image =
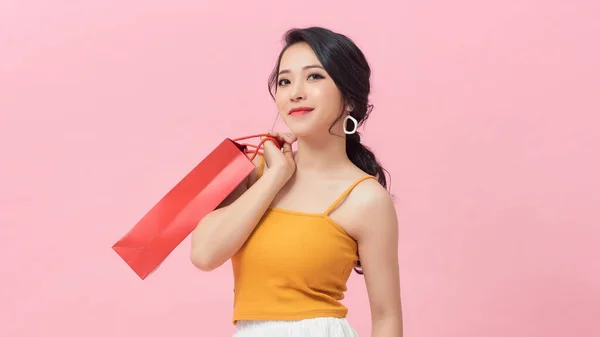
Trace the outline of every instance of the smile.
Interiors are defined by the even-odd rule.
[[[314,110],[314,108],[306,107],[297,107],[299,108],[294,108],[289,111],[289,115],[292,116],[297,116],[304,115]]]

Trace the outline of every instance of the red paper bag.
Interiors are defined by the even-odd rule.
[[[260,149],[263,143],[268,140],[274,141],[277,146],[281,148],[277,140],[267,135],[256,135],[247,137],[232,139],[227,138],[219,145],[178,183],[125,235],[112,246],[113,250],[127,263],[142,280],[158,267],[177,246],[193,231],[203,217],[212,211],[254,170],[255,166],[252,161],[257,154],[261,153]],[[263,136],[258,146],[239,143],[239,140]],[[247,153],[255,153],[252,157],[248,159]]]

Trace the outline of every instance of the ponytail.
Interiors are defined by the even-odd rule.
[[[346,153],[352,163],[368,174],[377,177],[378,181],[384,188],[388,189],[388,183],[385,175],[386,171],[377,160],[373,152],[367,147],[362,144],[359,133],[355,133],[346,135]]]

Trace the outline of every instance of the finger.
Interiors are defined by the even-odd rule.
[[[275,150],[279,150],[279,148],[275,145],[277,144],[270,139],[265,139],[268,137],[261,137],[262,146],[266,153]],[[276,133],[272,131],[267,131],[266,133],[271,137],[277,139],[279,143],[283,143],[283,141],[281,140],[275,135]]]
[[[265,136],[263,136],[261,137],[261,141],[265,140],[264,143],[268,142],[269,141],[264,139],[269,138],[273,138],[277,139],[277,133],[271,130],[269,130],[265,132]]]
[[[291,158],[293,158],[293,153],[291,145],[292,144],[286,143],[285,142],[282,148],[282,152],[285,153],[283,154]]]
[[[268,130],[264,133],[265,135],[266,136],[262,136],[261,139],[263,139],[267,137],[268,136],[274,137],[274,131],[270,130]]]
[[[281,146],[284,143],[288,142],[292,143],[295,141],[292,137],[288,136],[285,134],[276,132],[271,130],[266,133],[271,137],[276,139],[279,144],[277,145]],[[264,136],[263,139],[265,138]]]
[[[279,150],[278,144],[271,139],[265,139],[262,144],[262,146],[265,150],[266,151],[275,150]],[[282,142],[280,141],[279,141],[280,143]]]
[[[283,139],[284,139],[286,143],[290,143],[290,144],[294,143],[297,139],[298,138],[294,135],[290,133],[286,133],[281,135]]]
[[[278,136],[278,132],[271,130],[269,130],[265,132],[265,135],[267,135],[271,137],[277,138]],[[264,139],[264,136],[263,137]]]

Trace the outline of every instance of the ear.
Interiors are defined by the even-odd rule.
[[[347,98],[341,98],[343,99],[342,104],[343,109],[342,112],[345,115],[351,115],[354,109],[354,105],[351,99]]]
[[[354,109],[353,104],[349,103],[351,102],[346,102],[345,106],[346,104],[346,106],[345,110],[349,112],[352,112]]]

